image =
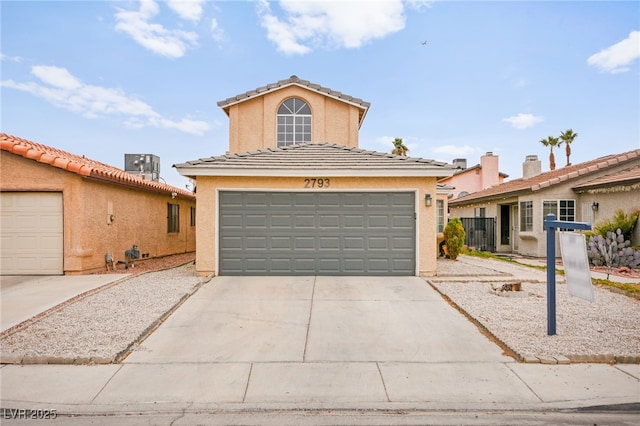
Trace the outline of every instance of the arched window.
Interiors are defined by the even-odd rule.
[[[277,112],[277,146],[279,147],[292,145],[298,143],[311,142],[311,111],[306,102],[298,98],[290,98],[283,102],[280,106]]]

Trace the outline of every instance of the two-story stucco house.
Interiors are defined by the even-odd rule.
[[[196,181],[198,210],[196,245],[196,268],[200,275],[431,275],[436,273],[437,210],[438,205],[436,183],[438,178],[453,175],[454,167],[445,163],[359,149],[359,131],[370,105],[362,100],[292,76],[287,79],[229,98],[217,103],[229,117],[229,152],[225,155],[184,162],[174,166],[183,175]]]

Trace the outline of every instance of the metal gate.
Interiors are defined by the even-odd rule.
[[[496,218],[478,217],[473,217],[471,218],[461,218],[462,223],[466,233],[465,241],[465,245],[475,248],[477,250],[495,252],[496,250]]]

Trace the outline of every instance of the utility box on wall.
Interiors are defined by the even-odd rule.
[[[141,176],[145,179],[155,181],[159,181],[160,173],[160,159],[158,156],[151,154],[125,154],[125,171],[135,175]]]

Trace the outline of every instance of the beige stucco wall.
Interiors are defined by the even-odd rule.
[[[517,231],[518,240],[516,252],[523,255],[535,257],[546,257],[546,232],[543,225],[543,201],[575,200],[575,220],[579,222],[588,222],[594,224],[612,218],[617,210],[621,208],[628,213],[633,210],[640,208],[640,190],[636,189],[623,190],[623,185],[618,192],[604,191],[596,191],[576,193],[572,188],[606,174],[610,174],[617,170],[628,168],[630,164],[614,167],[608,170],[554,185],[548,188],[514,197],[497,201],[488,201],[471,203],[463,206],[450,206],[451,217],[474,217],[474,208],[481,207],[487,207],[486,213],[487,217],[498,217],[497,226],[497,244],[501,238],[499,234],[500,226],[498,204],[517,203],[519,209],[521,202],[532,201],[533,205],[533,230],[525,232]],[[558,237],[556,235],[556,256],[561,255]],[[595,200],[599,205],[598,210],[594,213],[590,206]],[[499,251],[505,251],[506,246],[499,246]],[[520,228],[520,216],[515,221]]]
[[[310,106],[312,113],[312,142],[322,142],[333,143],[351,147],[358,147],[359,109],[355,106],[297,86],[289,86],[239,103],[229,107],[229,153],[236,153],[276,147],[276,117],[278,108],[283,101],[292,97],[302,98]]]
[[[252,189],[305,191],[303,177],[213,177],[197,176],[198,197],[196,269],[199,275],[217,275],[216,243],[217,239],[217,190],[224,189]],[[426,207],[424,201],[425,193],[435,194],[436,178],[419,178],[415,177],[395,178],[369,178],[347,177],[341,178],[328,176],[331,180],[331,188],[317,191],[351,191],[355,190],[370,191],[382,191],[386,190],[399,191],[418,191],[416,204],[418,216],[417,231],[417,266],[419,275],[434,275],[436,271],[436,214],[435,201],[431,207]]]
[[[2,151],[0,158],[1,178],[0,187],[1,191],[50,191],[61,192],[63,197],[64,255],[64,274],[75,274],[95,272],[104,268],[104,254],[110,251],[115,259],[124,260],[124,252],[135,244],[139,246],[140,253],[155,257],[195,251],[195,227],[190,226],[190,207],[195,207],[195,200],[178,197],[172,200],[169,194],[151,192],[81,177],[73,173]],[[180,204],[180,233],[167,234],[167,203]],[[113,223],[107,220],[109,214],[116,215]]]

